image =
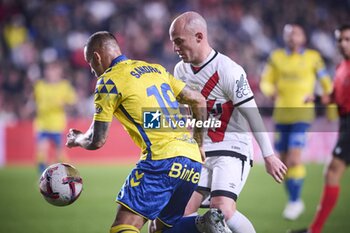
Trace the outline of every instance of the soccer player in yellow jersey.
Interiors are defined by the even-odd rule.
[[[161,65],[148,63],[143,61],[131,60],[122,54],[117,41],[110,32],[97,32],[89,38],[84,51],[85,58],[92,70],[98,77],[95,93],[95,114],[90,129],[83,133],[75,129],[69,129],[66,146],[71,147],[79,146],[89,150],[94,150],[102,147],[106,140],[113,116],[121,122],[133,140],[141,149],[141,159],[128,177],[117,197],[118,208],[115,220],[109,233],[138,233],[148,219],[152,220],[157,229],[168,233],[185,232],[225,232],[224,217],[219,210],[211,210],[202,217],[182,217],[187,203],[196,187],[199,180],[202,160],[200,148],[203,140],[203,128],[194,128],[194,139],[187,130],[167,130],[163,128],[161,118],[173,116],[180,117],[179,103],[188,103],[192,108],[194,116],[197,120],[203,121],[207,118],[205,98],[199,93],[194,91],[168,73]],[[150,112],[150,108],[158,110]]]
[[[38,81],[34,86],[34,98],[36,105],[35,129],[37,133],[37,158],[39,170],[42,173],[46,168],[48,160],[48,152],[51,141],[54,145],[55,151],[55,160],[62,161],[64,157],[62,138],[66,125],[66,115],[65,108],[74,105],[76,102],[76,96],[73,88],[68,81],[63,79],[63,71],[62,64],[57,61],[45,65],[44,74],[44,78]]]
[[[306,36],[301,26],[294,24],[288,24],[284,26],[283,36],[286,46],[286,48],[273,51],[263,72],[260,87],[262,91],[265,95],[274,99],[275,103],[273,117],[276,124],[276,137],[275,145],[281,156],[282,161],[287,165],[288,171],[286,175],[285,184],[289,200],[283,212],[283,216],[289,220],[296,220],[304,210],[304,205],[301,199],[301,192],[306,171],[301,161],[301,153],[306,141],[306,133],[314,117],[314,90],[316,82],[319,81],[323,90],[323,94],[321,99],[325,102],[332,90],[331,80],[327,72],[323,61],[320,55],[317,51],[305,48]]]

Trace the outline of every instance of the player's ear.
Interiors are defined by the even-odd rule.
[[[93,60],[99,64],[101,64],[101,56],[98,52],[94,51],[93,54]]]
[[[195,35],[196,39],[196,42],[201,42],[199,41],[203,40],[203,33],[199,32],[198,31]]]

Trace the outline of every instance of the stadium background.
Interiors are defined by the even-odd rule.
[[[42,77],[42,69],[44,64],[56,59],[63,61],[65,70],[65,76],[74,85],[78,98],[78,103],[70,114],[72,121],[79,121],[83,119],[90,119],[93,113],[92,96],[96,79],[92,75],[83,57],[83,46],[90,34],[99,30],[109,30],[117,37],[125,54],[131,58],[161,63],[171,72],[178,59],[177,55],[173,53],[168,34],[168,28],[172,19],[182,12],[189,10],[197,10],[208,20],[210,38],[215,49],[228,55],[244,67],[259,106],[269,109],[273,105],[268,99],[263,97],[258,87],[261,70],[271,50],[282,45],[281,31],[285,23],[296,22],[301,24],[306,30],[309,39],[308,45],[319,50],[325,59],[329,72],[332,74],[337,63],[340,58],[336,50],[333,32],[339,23],[350,21],[350,0],[329,0],[323,1],[311,0],[305,1],[243,0],[163,1],[153,0],[143,1],[139,0],[87,1],[77,0],[73,1],[15,0],[0,0],[0,156],[0,164],[32,163],[34,158],[33,135],[31,128],[35,105],[31,97],[33,83]],[[305,153],[304,159],[323,162],[335,140],[327,140],[335,136],[331,134],[316,133],[311,141],[323,141],[324,147],[311,146]],[[109,154],[106,162],[112,158],[127,160],[132,155],[131,161],[135,161],[138,156],[134,154],[135,148],[129,143],[120,143],[121,151],[126,151],[131,148],[132,153],[125,158],[124,152],[111,156],[117,152],[111,148],[97,152],[100,163],[104,159],[103,155]],[[329,124],[321,119],[319,124],[314,124],[315,131],[336,131],[336,124],[330,125],[326,130],[317,128]],[[21,148],[12,136],[17,137],[17,129],[21,130],[21,136],[26,139],[21,141]],[[272,131],[269,115],[270,111],[262,111],[268,115],[266,119],[268,127]],[[115,121],[113,135],[119,135],[119,127]],[[257,150],[257,159],[261,158]]]
[[[168,28],[172,19],[177,15],[188,10],[199,11],[208,21],[210,38],[214,49],[226,54],[243,66],[247,72],[249,81],[259,106],[270,108],[273,104],[262,96],[258,87],[261,70],[271,50],[282,45],[281,31],[285,23],[297,22],[305,28],[308,38],[308,46],[319,50],[325,59],[328,70],[332,75],[340,57],[336,49],[332,31],[341,23],[350,22],[350,0],[258,0],[193,0],[162,1],[158,0],[112,0],[108,1],[58,0],[54,1],[42,0],[0,0],[0,168],[0,232],[19,232],[15,226],[15,219],[19,218],[18,224],[23,223],[29,232],[47,232],[38,226],[34,228],[35,220],[23,220],[32,213],[36,220],[52,215],[62,217],[68,213],[70,223],[72,211],[79,217],[79,203],[65,210],[45,209],[50,207],[40,199],[39,194],[33,188],[37,174],[34,165],[34,137],[32,126],[35,105],[31,100],[33,83],[42,77],[42,69],[45,63],[58,59],[64,62],[65,76],[74,85],[79,101],[69,116],[69,125],[83,129],[88,127],[93,113],[92,96],[95,80],[83,58],[83,45],[90,34],[99,30],[108,30],[116,35],[125,54],[132,59],[141,59],[162,64],[171,72],[178,59],[177,55],[173,53],[168,34]],[[72,163],[81,166],[85,179],[95,181],[94,186],[102,182],[95,178],[105,174],[110,179],[117,176],[117,186],[112,182],[104,182],[113,186],[105,197],[110,199],[116,193],[131,167],[121,168],[120,164],[133,164],[137,161],[139,153],[118,122],[114,120],[111,133],[105,147],[99,151],[67,150]],[[278,186],[273,186],[267,175],[262,175],[263,167],[258,165],[253,171],[242,196],[242,209],[247,211],[249,216],[257,216],[258,232],[276,232],[269,222],[273,221],[278,230],[290,226],[280,218],[280,213],[284,200],[283,189]],[[304,160],[321,162],[321,165],[309,165],[311,172],[304,195],[310,199],[308,211],[298,224],[307,224],[311,217],[321,190],[322,178],[322,165],[328,158],[336,137],[336,123],[329,123],[321,114],[313,125],[314,129],[309,138],[309,145],[304,154]],[[335,212],[328,229],[339,229],[333,232],[350,232],[345,220],[346,202],[341,198],[340,210]],[[269,203],[281,208],[256,210],[254,204],[248,205],[249,201],[266,202],[265,197],[277,201]],[[44,213],[33,214],[34,206],[22,206],[34,199],[38,202],[32,202],[44,209]],[[82,209],[85,214],[95,208],[85,194],[80,203],[90,203]],[[108,224],[100,224],[107,230],[113,213],[104,209]],[[270,111],[264,111],[267,126],[272,131]],[[28,191],[19,189],[23,185],[34,192],[22,199],[20,194]],[[46,223],[46,229],[53,229],[58,220],[51,218],[52,222]],[[271,213],[266,223],[260,213]],[[86,227],[87,232],[102,232],[90,227]],[[261,162],[260,153],[256,147],[256,159]],[[96,190],[96,197],[102,198],[100,190]],[[26,211],[22,214],[17,213],[25,207]],[[74,229],[66,232],[80,232]],[[11,184],[8,192],[5,187]],[[114,207],[109,201],[107,206]],[[122,173],[114,173],[117,169]],[[253,194],[259,192],[259,197]],[[85,188],[87,194],[89,189]]]

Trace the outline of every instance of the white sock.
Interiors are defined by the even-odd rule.
[[[188,215],[184,216],[185,217],[189,217],[198,216],[198,212],[193,212],[195,213],[192,213]]]
[[[226,221],[227,224],[230,229],[233,233],[256,233],[256,232],[252,224],[247,217],[246,217],[238,211],[236,210],[232,217]]]

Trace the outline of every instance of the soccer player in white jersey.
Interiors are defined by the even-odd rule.
[[[196,213],[203,200],[210,195],[210,207],[216,207],[223,211],[227,223],[232,232],[241,233],[254,233],[255,229],[250,221],[236,209],[236,201],[245,183],[252,165],[253,153],[251,130],[259,145],[265,162],[266,170],[278,183],[282,182],[287,169],[280,159],[275,155],[261,117],[255,102],[253,94],[250,88],[243,68],[228,57],[214,50],[209,44],[207,36],[207,25],[205,19],[196,12],[186,12],[179,16],[172,22],[169,31],[174,50],[182,60],[176,65],[174,73],[175,77],[180,78],[195,89],[199,90],[207,100],[208,115],[221,120],[221,128],[208,129],[204,142],[204,147],[206,156],[205,165],[202,170],[198,188],[193,194],[186,208],[185,215],[192,215]]]

